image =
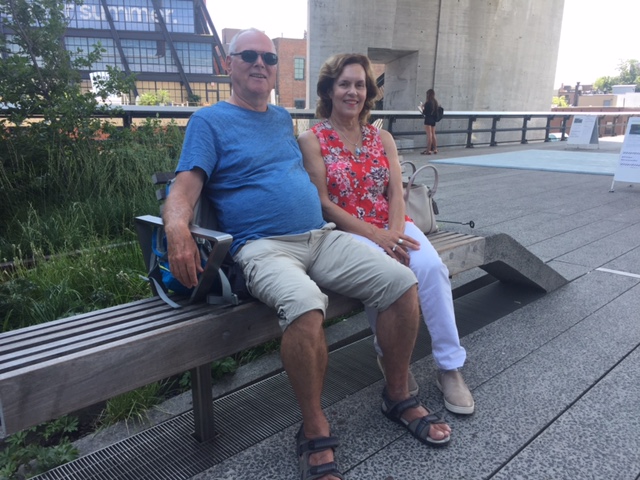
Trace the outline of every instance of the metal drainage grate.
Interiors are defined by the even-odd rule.
[[[192,411],[187,412],[114,444],[35,477],[40,480],[147,480],[181,480],[190,478],[300,421],[300,414],[286,374],[280,373],[214,401],[216,429],[218,436],[211,442],[200,443],[192,437],[194,423]],[[377,366],[371,336],[330,353],[322,401],[325,408],[380,380],[382,376]],[[456,316],[461,337],[468,334],[539,298],[542,294],[495,283],[455,300]],[[430,341],[426,328],[422,325],[412,361],[423,358],[431,352]]]

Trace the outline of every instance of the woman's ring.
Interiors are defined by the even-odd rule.
[[[398,245],[402,245],[403,243],[403,239],[401,238],[399,238],[397,242]]]
[[[397,248],[397,245],[394,245],[392,249],[393,252],[395,252]]]

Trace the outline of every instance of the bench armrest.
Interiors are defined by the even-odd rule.
[[[190,228],[192,234],[195,239],[201,239],[209,241],[211,245],[211,252],[208,258],[203,272],[200,277],[199,282],[191,295],[190,302],[197,302],[205,299],[210,291],[214,283],[220,279],[220,268],[225,258],[229,251],[233,238],[230,234],[204,228],[193,224]],[[154,234],[154,229],[164,227],[162,218],[150,215],[135,217],[135,224],[147,271],[150,271],[153,266],[152,261],[154,254],[152,247],[152,237]]]

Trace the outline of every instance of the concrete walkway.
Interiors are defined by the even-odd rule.
[[[501,168],[438,164],[440,183],[436,197],[443,220],[463,222],[474,220],[476,229],[454,224],[443,224],[444,228],[474,233],[500,232],[509,234],[571,281],[566,285],[462,338],[469,357],[463,373],[476,398],[476,413],[468,417],[447,414],[453,432],[451,445],[444,449],[433,449],[422,445],[380,413],[382,381],[377,381],[327,408],[334,433],[343,441],[336,459],[349,480],[486,479],[640,479],[640,263],[640,185],[616,184],[616,192],[609,193],[612,176]],[[191,478],[201,480],[297,479],[298,472],[293,439],[299,425],[293,425]],[[421,400],[433,409],[442,409],[442,400],[434,382],[435,368],[429,355],[411,365],[421,388]],[[531,150],[565,151],[566,143],[553,143],[470,149],[440,150],[437,159]],[[583,156],[618,153],[622,139],[600,140],[600,150],[580,151]],[[483,274],[474,271],[454,280],[457,287]],[[421,164],[433,158],[404,152],[404,158]],[[485,301],[492,301],[488,286]],[[476,292],[481,302],[484,291]]]

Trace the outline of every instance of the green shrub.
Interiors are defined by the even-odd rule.
[[[78,458],[78,450],[71,444],[70,437],[78,428],[78,418],[65,416],[59,419],[12,435],[5,440],[5,448],[0,451],[0,479],[14,480],[31,477]]]

